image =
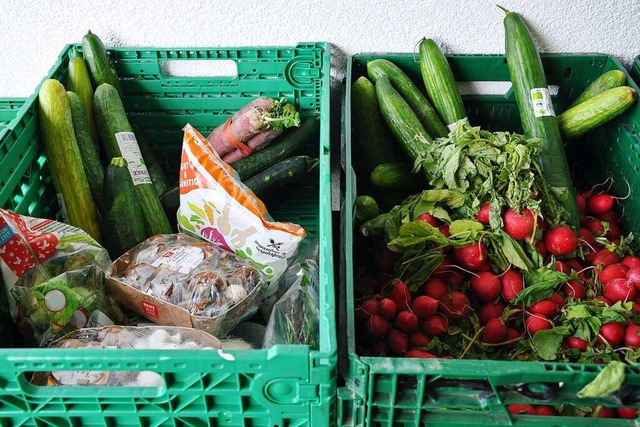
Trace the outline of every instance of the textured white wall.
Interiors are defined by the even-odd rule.
[[[535,30],[542,50],[560,52],[599,52],[613,54],[628,65],[640,51],[640,1],[636,0],[461,0],[457,1],[437,0],[318,1],[302,0],[226,0],[84,1],[74,0],[42,1],[0,0],[0,97],[29,95],[52,65],[56,56],[66,43],[78,42],[88,28],[99,35],[108,46],[152,46],[175,47],[271,45],[290,45],[300,41],[329,41],[335,45],[334,75],[339,77],[345,62],[344,54],[368,51],[391,52],[409,52],[422,36],[436,38],[448,52],[466,53],[500,53],[504,50],[502,12],[495,6],[496,2],[509,9],[520,12]]]

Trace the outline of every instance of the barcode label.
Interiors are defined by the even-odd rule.
[[[534,88],[530,90],[535,117],[555,116],[555,114],[550,94],[548,88]]]
[[[152,182],[145,164],[134,133],[130,132],[117,132],[115,136],[123,158],[127,161],[130,174],[134,185],[147,184],[151,184]]]

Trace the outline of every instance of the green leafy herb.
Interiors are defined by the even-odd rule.
[[[597,375],[595,379],[588,384],[576,394],[580,398],[597,398],[606,396],[619,390],[623,384],[625,379],[625,366],[623,363],[616,361],[612,361]]]
[[[560,284],[565,282],[570,279],[566,274],[553,270],[548,267],[542,267],[537,269],[525,272],[524,275],[526,286],[511,302],[511,304],[529,306],[543,299],[550,297],[553,293],[555,287]]]
[[[566,336],[568,336],[570,332],[569,328],[565,326],[555,327],[551,329],[538,331],[532,338],[532,346],[537,355],[544,360],[552,361],[557,358],[562,342]]]

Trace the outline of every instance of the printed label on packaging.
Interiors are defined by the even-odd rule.
[[[159,317],[159,312],[157,307],[153,304],[146,301],[141,301],[141,306],[144,313],[154,318],[158,319]]]
[[[548,88],[534,88],[530,90],[531,94],[531,98],[533,106],[535,117],[555,116],[551,96]]]
[[[69,223],[69,219],[68,216],[65,202],[64,197],[61,193],[57,193],[57,197],[62,216],[62,218],[65,223]]]
[[[62,371],[52,372],[52,375],[57,382],[62,385],[102,385],[106,384],[109,377],[109,371],[90,371],[82,370],[80,371]]]
[[[130,132],[117,132],[115,136],[123,158],[127,161],[130,174],[134,185],[147,184],[151,184],[152,182],[145,164],[134,133]]]
[[[463,123],[468,124],[469,124],[469,120],[468,117],[464,117],[464,118],[458,121],[451,124],[447,125],[449,132],[452,132],[456,130],[459,125]]]
[[[14,232],[10,225],[7,224],[0,228],[0,247],[4,246],[14,235]]]
[[[158,267],[163,265],[181,273],[186,274],[190,273],[193,269],[202,263],[204,259],[204,254],[201,249],[194,247],[182,247],[175,250],[167,251],[161,256],[154,261],[151,265],[154,267]]]
[[[91,315],[87,323],[87,327],[94,328],[114,325],[110,318],[100,311],[96,309]]]

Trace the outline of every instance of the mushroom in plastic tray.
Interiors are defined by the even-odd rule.
[[[247,262],[218,245],[181,234],[153,236],[123,255],[114,262],[108,274],[108,280],[115,298],[122,304],[158,324],[194,327],[206,331],[213,335],[222,337],[241,321],[256,312],[258,308],[257,301],[266,283],[257,269]]]
[[[222,349],[222,343],[216,338],[205,332],[190,328],[178,327],[146,326],[139,327],[131,326],[107,326],[109,327],[79,329],[51,343],[49,347],[67,349],[74,348],[133,349]],[[37,385],[60,386],[104,385],[109,386],[163,386],[163,378],[158,374],[151,371],[55,371],[48,373],[35,373],[32,382]]]

